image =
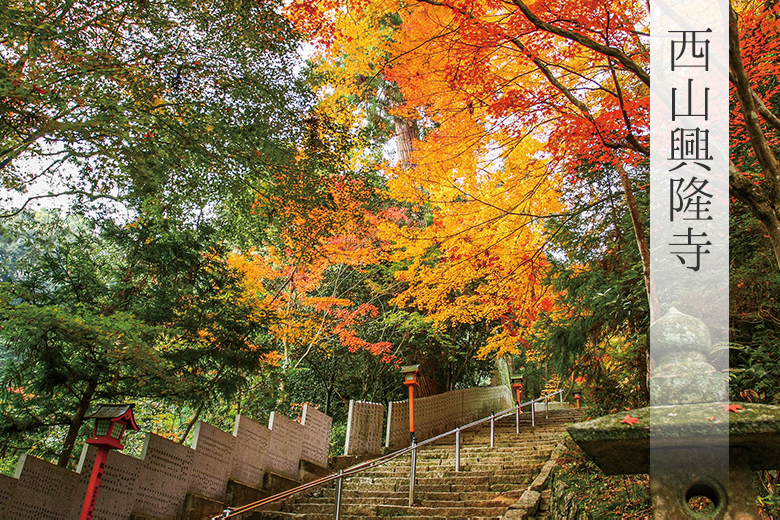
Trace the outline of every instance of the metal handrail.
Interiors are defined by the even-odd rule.
[[[550,397],[560,394],[565,390],[560,390],[514,406],[495,414],[471,422],[425,440],[418,442],[389,454],[350,467],[327,476],[323,477],[249,504],[233,509],[228,508],[222,514],[212,517],[212,520],[231,518],[271,503],[288,498],[303,491],[326,484],[335,480],[339,480],[338,486],[340,491],[342,479],[385,464],[412,451],[414,456],[416,450],[421,447],[453,434],[456,434],[456,471],[460,470],[459,450],[460,432],[467,429],[491,421],[491,448],[494,444],[494,423],[496,419],[500,419],[517,411],[530,404],[532,415],[532,426],[535,426],[534,408],[533,403],[544,401],[547,405]],[[410,481],[410,502],[412,502],[414,493],[414,471]],[[340,492],[336,498],[336,515],[337,519],[340,506]]]

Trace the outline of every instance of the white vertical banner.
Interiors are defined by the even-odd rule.
[[[728,340],[728,217],[728,118],[728,2],[678,0],[667,3],[654,1],[651,7],[651,214],[652,273],[663,316],[671,307],[706,321],[714,342]],[[654,322],[662,316],[651,316]]]
[[[657,518],[675,518],[685,512],[690,496],[705,495],[716,508],[725,508],[728,485],[728,413],[723,407],[728,398],[727,351],[729,320],[729,237],[728,132],[729,111],[728,50],[728,3],[724,0],[669,1],[651,0],[651,191],[651,278],[661,310],[651,317],[650,442],[651,489]]]

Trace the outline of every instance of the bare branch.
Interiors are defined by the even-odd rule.
[[[33,196],[28,198],[21,207],[11,212],[3,214],[0,214],[0,218],[11,218],[21,213],[29,204],[31,202],[35,200],[60,197],[60,196],[77,195],[86,197],[91,200],[95,200],[104,198],[120,202],[126,199],[123,197],[118,197],[107,194],[96,194],[81,190],[73,190],[57,193],[49,193],[49,194]]]
[[[613,58],[619,62],[624,68],[632,72],[644,83],[649,86],[650,82],[649,74],[643,70],[621,50],[616,48],[599,43],[583,35],[556,26],[545,22],[530,10],[522,0],[512,0],[515,5],[519,8],[530,22],[539,29],[565,38],[576,42],[603,55]]]

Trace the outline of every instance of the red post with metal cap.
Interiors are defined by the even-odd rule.
[[[95,418],[95,425],[92,438],[85,441],[89,444],[95,445],[98,449],[81,513],[80,520],[92,520],[98,492],[100,487],[105,469],[109,450],[114,449],[120,450],[124,448],[120,441],[126,429],[139,430],[132,413],[133,404],[123,404],[115,405],[101,404],[95,413],[85,418]]]
[[[516,433],[519,434],[519,416],[522,412],[521,405],[522,402],[521,399],[523,388],[523,377],[520,375],[514,375],[510,377],[512,383],[512,387],[516,392],[516,400],[517,404],[516,413]]]
[[[409,498],[409,507],[413,507],[415,499],[416,463],[416,445],[414,415],[414,387],[419,385],[417,378],[419,365],[401,366],[401,370],[404,375],[404,385],[407,386],[409,394],[409,417],[410,437],[412,449],[411,456]]]
[[[415,435],[414,410],[414,387],[419,386],[419,382],[417,380],[419,365],[410,365],[401,367],[401,370],[404,375],[404,385],[408,387],[409,403],[409,423],[411,444],[414,444],[416,440]]]

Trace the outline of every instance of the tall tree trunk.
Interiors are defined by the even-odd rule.
[[[749,207],[751,211],[765,226],[772,246],[778,268],[780,268],[780,164],[761,124],[762,120],[776,131],[780,131],[780,120],[763,103],[753,91],[743,62],[739,37],[739,18],[734,8],[729,5],[729,70],[731,82],[735,87],[735,91],[754,153],[762,174],[762,180],[758,183],[744,175],[732,161],[729,165],[729,182],[732,193]]]
[[[205,403],[205,399],[200,402],[200,403],[195,413],[189,422],[185,431],[180,438],[178,442],[181,444],[183,444],[187,438],[190,432],[199,418],[202,411]]]
[[[411,158],[414,147],[413,144],[417,136],[417,125],[415,121],[403,118],[394,118],[395,128],[395,135],[397,142],[397,150],[399,165],[405,170],[410,169],[413,165]]]
[[[72,453],[75,447],[75,443],[80,429],[84,421],[85,416],[97,387],[97,382],[90,380],[79,402],[76,412],[71,421],[58,461],[58,466],[63,467],[67,467]]]
[[[780,219],[777,212],[773,212],[767,219],[762,221],[767,231],[775,256],[778,267],[780,270]]]
[[[335,370],[335,366],[332,366],[327,389],[326,393],[325,414],[330,416],[331,410],[332,395],[334,390]]]
[[[660,307],[654,284],[650,274],[650,248],[649,241],[641,215],[638,208],[631,181],[623,166],[619,164],[615,167],[619,173],[624,194],[624,198],[629,211],[635,236],[642,261],[645,286],[649,304],[651,319],[656,319],[660,318]]]

